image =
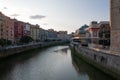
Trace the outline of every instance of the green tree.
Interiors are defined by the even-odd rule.
[[[6,45],[6,39],[2,39],[4,38],[0,39],[0,45],[2,46]]]
[[[23,36],[20,40],[21,43],[28,43],[33,41],[33,39],[29,36]]]
[[[12,44],[12,41],[11,40],[7,40],[2,38],[0,40],[0,44],[1,46],[10,45]]]
[[[11,45],[12,43],[12,41],[11,40],[6,40],[7,44],[7,45]]]

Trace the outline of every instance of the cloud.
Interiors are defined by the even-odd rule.
[[[43,25],[48,25],[48,23],[44,23]]]
[[[3,7],[3,9],[9,9],[7,7]]]
[[[3,12],[3,10],[7,10],[8,8],[7,7],[3,7],[2,10]]]
[[[15,17],[19,16],[19,14],[12,14],[11,16]]]
[[[46,16],[40,15],[33,15],[29,17],[31,18],[29,19],[41,19],[46,18]]]

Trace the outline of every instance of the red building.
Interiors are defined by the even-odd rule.
[[[21,21],[14,20],[14,36],[16,44],[18,41],[19,43],[20,38],[24,36],[24,31],[25,23]]]

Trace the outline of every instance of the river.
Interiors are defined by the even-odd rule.
[[[11,56],[7,58],[0,60],[0,80],[116,80],[102,72],[95,68],[73,55],[75,53],[71,53],[71,51],[68,46],[55,46],[48,48],[39,50],[39,49],[34,50],[25,52],[18,55]]]

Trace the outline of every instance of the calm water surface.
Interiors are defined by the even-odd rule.
[[[2,60],[0,60],[0,80],[116,80],[111,77],[107,75],[92,67],[83,61],[79,59],[73,55],[74,53],[71,54],[71,52],[68,46],[57,46],[49,48],[40,50],[36,50],[28,52],[25,52],[19,55],[15,55],[6,59]]]

